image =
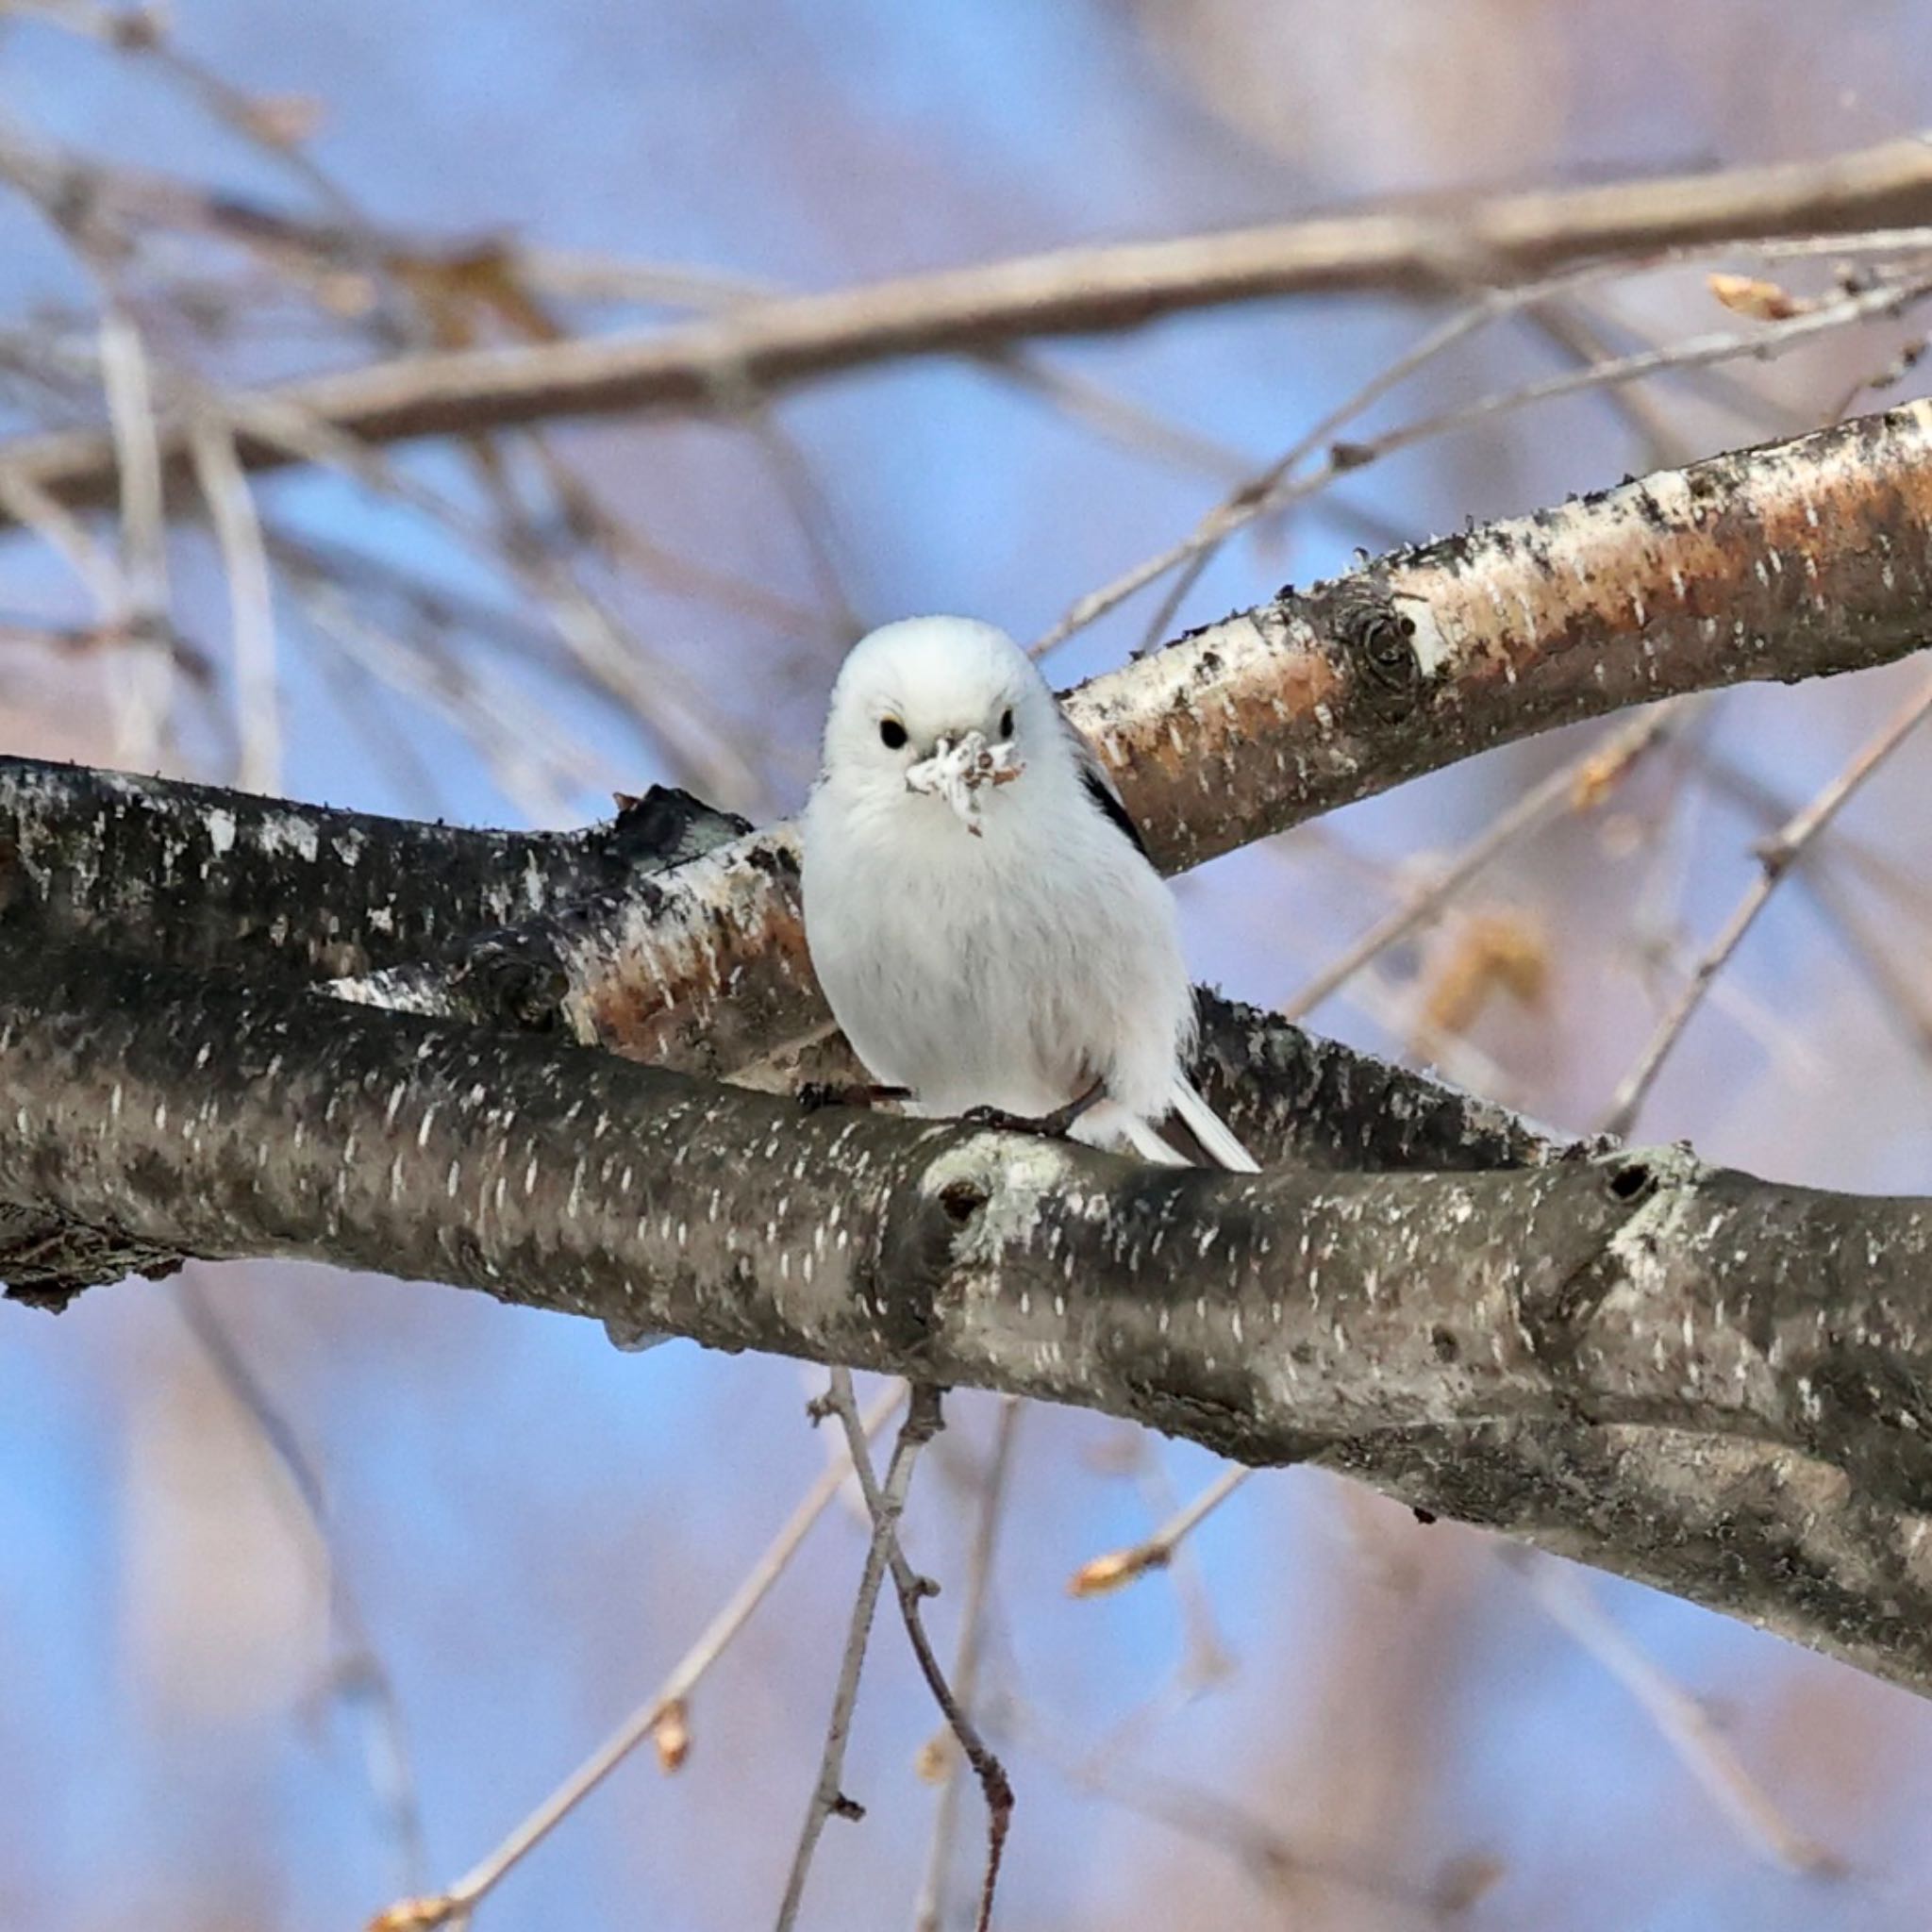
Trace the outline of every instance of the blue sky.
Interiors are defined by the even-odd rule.
[[[1270,147],[1188,83],[1127,8],[941,5],[334,4],[323,10],[184,0],[181,40],[243,87],[322,98],[316,158],[394,227],[710,267],[808,288],[1080,241],[1283,216],[1365,186],[1362,153]],[[1257,1482],[1199,1533],[1191,1558],[1238,1674],[1145,1735],[1133,1764],[1225,1794],[1293,1835],[1350,1844],[1420,1884],[1450,1857],[1492,1852],[1507,1869],[1476,1926],[1900,1926],[1923,1881],[1932,1728],[1918,1704],[1698,1610],[1606,1581],[1609,1614],[1674,1678],[1720,1703],[1738,1747],[1801,1823],[1848,1851],[1857,1876],[1834,1888],[1770,1869],[1729,1829],[1622,1689],[1547,1622],[1477,1539],[1351,1508],[1337,1482],[1296,1472]],[[820,1466],[795,1368],[670,1348],[624,1357],[588,1325],[308,1269],[209,1274],[207,1289],[325,1475],[337,1547],[400,1698],[416,1762],[432,1884],[462,1870],[658,1679]],[[165,1287],[124,1286],[55,1321],[0,1309],[0,1631],[15,1664],[0,1711],[0,1922],[11,1928],[358,1924],[394,1888],[346,1715],[317,1701],[297,1617],[253,1699],[172,1694],[168,1618],[211,1603],[273,1649],[275,1516]],[[1036,635],[1075,596],[1186,529],[1225,485],[1122,449],[983,372],[949,362],[841,378],[785,401],[779,419],[816,475],[842,590],[861,621],[955,607]],[[731,1926],[768,1914],[806,1796],[860,1534],[836,1512],[701,1702],[692,1764],[675,1781],[628,1768],[488,1904],[489,1932],[571,1925]],[[1102,1463],[1119,1433],[1094,1417],[1030,1419],[997,1589],[996,1686],[1080,1755],[1166,1682],[1185,1646],[1182,1598],[1165,1579],[1095,1605],[1065,1599],[1068,1571],[1150,1526],[1147,1502]],[[1656,1129],[1819,1183],[1923,1186],[1926,1094],[1845,983],[1826,924],[1807,908],[1769,927],[1740,969],[1749,997],[1812,1008],[1846,1093],[1821,1099],[1799,1061],[1767,1070],[1738,1014],[1709,1018],[1659,1093]],[[1044,355],[1259,463],[1414,338],[1424,318],[1400,305],[1335,299],[1207,315]],[[1357,872],[1312,843],[1230,858],[1182,889],[1199,969],[1259,1002],[1280,998],[1368,917],[1361,874],[1479,827],[1556,754],[1547,745],[1467,768],[1347,813],[1333,834]],[[1203,1923],[1274,1909],[1230,1859],[1073,1790],[1014,1730],[1021,1797],[1004,1924]],[[521,812],[462,734],[410,700],[344,695],[317,638],[284,611],[286,785],[300,797],[502,823]],[[26,23],[0,38],[0,92],[10,120],[48,140],[300,208],[300,188],[131,60]],[[1577,836],[1525,856],[1507,882],[1519,900],[1593,894],[1557,1013],[1482,1036],[1538,1109],[1579,1127],[1650,1011],[1603,935],[1645,891]],[[654,425],[587,435],[587,460],[657,527],[793,597],[813,594],[808,546],[744,436]],[[1357,479],[1353,500],[1415,535],[1559,497],[1642,465],[1627,427],[1589,400],[1398,458]],[[885,1619],[852,1773],[873,1815],[827,1844],[810,1922],[894,1923],[917,1880],[931,1797],[907,1769],[933,1721]],[[674,660],[774,719],[771,802],[795,803],[837,642],[782,639],[633,585],[621,605]],[[263,491],[275,514],[509,608],[514,592],[422,521],[329,478],[288,476]],[[1830,775],[1882,694],[1751,693],[1728,705],[1712,738],[1796,795]],[[1702,82],[1675,110],[1636,94],[1522,160],[1526,176],[1754,150]],[[1358,531],[1316,510],[1270,543],[1230,545],[1188,606],[1198,618],[1344,566]],[[203,1478],[232,1579],[171,1576],[135,1562],[158,1454]],[[971,1400],[912,1519],[922,1558],[956,1587],[991,1406]],[[1676,910],[1706,931],[1748,873],[1743,817],[1708,805],[1689,838]],[[0,297],[10,318],[86,291],[32,216],[0,205]],[[635,782],[674,775],[608,708],[515,672],[579,743]],[[1461,358],[1436,400],[1555,367],[1549,347],[1516,334]],[[1064,652],[1067,680],[1118,662],[1147,620],[1143,602]],[[1306,1900],[1310,1924],[1405,1924],[1404,1907],[1335,1888]],[[18,541],[0,552],[8,610],[59,599],[45,561]],[[1386,87],[1321,8],[1308,64]],[[184,594],[219,638],[220,579],[184,539]],[[1864,829],[1889,845],[1924,799],[1914,766]],[[1402,1041],[1375,1011],[1337,1005],[1323,1022],[1385,1050]],[[406,738],[432,798],[381,754],[371,707]],[[1181,1495],[1213,1473],[1197,1451],[1151,1444]],[[1597,1005],[1623,1029],[1608,1047],[1558,1024]],[[1896,58],[1924,78],[1924,32],[1901,25]],[[448,456],[415,455],[415,474],[463,491]],[[559,801],[561,819],[607,808],[589,780]]]

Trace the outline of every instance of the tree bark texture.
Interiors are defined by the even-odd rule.
[[[0,762],[0,1274],[20,1297],[57,1306],[84,1286],[190,1257],[301,1257],[461,1286],[639,1328],[1091,1406],[1255,1462],[1319,1460],[1429,1510],[1488,1524],[1765,1624],[1921,1690],[1932,1689],[1932,1204],[1819,1193],[1707,1168],[1687,1152],[1568,1143],[1469,1098],[1225,1002],[1208,1000],[1199,1074],[1270,1171],[1253,1177],[1152,1169],[1064,1144],[830,1108],[691,1077],[742,1073],[824,1028],[796,919],[789,832],[753,834],[679,794],[656,793],[608,825],[562,836],[460,831],[13,759]],[[1407,552],[1209,627],[1073,697],[1170,867],[1531,729],[1744,676],[1805,677],[1889,660],[1918,642],[1927,591],[1928,408],[1917,406]]]
[[[1932,405],[1920,404],[1642,479],[1369,562],[1347,576],[1236,613],[1069,693],[1067,709],[1107,760],[1158,864],[1175,872],[1496,744],[1652,700],[1757,679],[1792,681],[1890,662],[1924,643],[1932,603]],[[707,858],[605,901],[596,915],[532,940],[559,992],[560,1015],[577,1036],[657,1063],[722,1075],[823,1031],[827,1020],[811,976],[798,906],[796,835],[780,825],[717,847]],[[437,1008],[436,987],[410,974],[365,986],[365,996]]]
[[[639,1329],[1091,1406],[1257,1463],[1316,1458],[1392,1489],[1422,1508],[1485,1521],[1748,1615],[1923,1689],[1932,1688],[1932,1555],[1921,1551],[1932,1508],[1932,1203],[1833,1196],[1708,1170],[1679,1150],[1623,1151],[1455,1173],[1275,1170],[1256,1178],[1154,1169],[1066,1144],[790,1102],[630,1063],[595,1050],[108,959],[47,955],[13,973],[0,1005],[0,1188],[10,1206],[146,1254],[302,1257],[449,1283]],[[1771,1571],[1740,1553],[1781,1549]]]

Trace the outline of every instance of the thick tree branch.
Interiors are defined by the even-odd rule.
[[[693,858],[749,830],[745,824],[676,791],[655,787],[607,822],[566,833],[479,830],[307,805],[225,789],[0,756],[0,940],[43,944],[96,944],[172,964],[316,979],[449,958],[461,942],[577,906]]]
[[[1797,679],[1889,662],[1922,643],[1932,586],[1932,406],[1920,404],[1795,440],[1723,457],[1373,562],[1343,579],[1240,613],[1073,692],[1069,708],[1105,754],[1161,863],[1175,869],[1507,740],[1643,701],[1752,678]],[[165,960],[204,961],[242,932],[292,944],[305,970],[328,960],[380,969],[353,991],[373,1001],[479,1018],[494,1006],[529,1024],[546,1017],[630,1058],[728,1075],[822,1037],[828,1022],[809,969],[797,906],[795,836],[784,825],[745,837],[655,876],[651,854],[705,852],[720,828],[662,796],[648,817],[670,840],[616,826],[548,841],[425,828],[82,774],[60,774],[0,763],[0,919],[33,911],[45,942],[100,930]],[[133,916],[142,867],[100,863],[107,841],[126,837],[171,888],[163,928],[150,935]],[[312,911],[265,886],[240,859],[256,851],[304,864]],[[541,908],[475,953],[455,951],[522,907]]]
[[[1785,442],[1724,456],[1368,563],[1350,575],[1231,616],[1072,692],[1068,709],[1106,758],[1158,862],[1174,871],[1499,743],[1655,699],[1755,679],[1791,681],[1885,664],[1923,645],[1932,601],[1932,405],[1917,404]],[[797,899],[795,835],[781,825],[722,847],[541,941],[574,1031],[632,1057],[717,1074],[816,1036],[826,1024],[808,966]],[[392,1000],[394,986],[375,985],[367,996]]]
[[[1509,283],[1583,261],[1683,246],[1924,223],[1932,209],[1932,155],[1920,141],[1902,141],[1826,160],[1357,213],[1219,234],[1065,251],[838,291],[749,304],[718,320],[655,334],[410,358],[304,381],[248,399],[237,407],[239,458],[257,469],[296,460],[291,441],[248,432],[249,422],[318,423],[373,443],[654,408],[713,408],[721,395],[765,392],[804,380],[909,356],[986,352],[1030,338],[1119,331],[1186,310],[1299,292],[1379,289],[1418,293]],[[112,503],[117,471],[110,438],[77,430],[21,441],[0,452],[0,465],[74,508]],[[162,453],[172,474],[186,474],[187,433],[168,425]]]
[[[1274,1173],[1252,1178],[1147,1169],[1075,1147],[835,1109],[801,1118],[789,1105],[570,1046],[142,968],[49,958],[21,964],[0,994],[0,1201],[111,1239],[210,1257],[289,1255],[480,1288],[502,1298],[698,1339],[1086,1405],[1262,1463],[1317,1455],[1435,1510],[1476,1516],[1708,1602],[1771,1618],[1789,1633],[1932,1689],[1932,1573],[1914,1556],[1932,1500],[1932,1204],[1824,1194],[1705,1170],[1686,1154],[1635,1153],[1455,1175]],[[1739,1576],[1740,1552],[1779,1547],[1784,1588]],[[1688,1496],[1686,1440],[1723,1482]],[[1831,1497],[1855,1501],[1828,1524],[1817,1512]]]
[[[543,1030],[563,990],[554,948],[568,932],[605,918],[621,892],[742,832],[742,824],[680,793],[655,790],[609,824],[565,835],[470,830],[269,800],[220,789],[0,758],[0,959],[67,949],[81,972],[98,951],[155,965],[309,983],[351,964],[381,971],[398,1007],[515,1031]],[[1274,1158],[1320,1168],[1459,1169],[1531,1163],[1571,1151],[1498,1107],[1201,990],[1202,1037],[1194,1071],[1214,1104]],[[27,1281],[25,1231],[0,1240]],[[58,1229],[47,1229],[46,1278],[60,1273]],[[496,931],[493,923],[535,906],[557,908]],[[150,1272],[164,1256],[123,1259],[120,1272]],[[426,958],[437,963],[406,968],[387,962]]]

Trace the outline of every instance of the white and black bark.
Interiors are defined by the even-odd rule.
[[[1209,1001],[1199,1072],[1270,1171],[1254,1177],[1148,1169],[1071,1146],[793,1102],[723,1083],[824,1029],[797,925],[789,845],[666,793],[578,835],[469,833],[15,760],[0,765],[0,1274],[19,1298],[58,1306],[84,1286],[198,1257],[298,1257],[451,1284],[638,1328],[1085,1405],[1258,1462],[1314,1460],[1364,1477],[1424,1510],[1491,1524],[1778,1628],[1919,1689],[1931,1689],[1932,1203],[1825,1194],[1706,1168],[1687,1153],[1561,1143],[1480,1103],[1226,1003]],[[1917,644],[1927,597],[1932,414],[1917,408],[1667,476],[1397,558],[1227,621],[1074,697],[1171,865],[1517,734],[1739,676],[1809,676],[1889,660]]]

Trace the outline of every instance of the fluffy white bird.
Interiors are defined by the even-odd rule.
[[[884,625],[856,644],[837,678],[824,731],[823,772],[803,816],[803,908],[811,959],[835,1016],[872,1076],[932,1116],[984,1110],[1067,1127],[1095,1145],[1121,1144],[1170,1165],[1184,1160],[1155,1129],[1174,1114],[1217,1165],[1251,1173],[1257,1164],[1182,1073],[1197,1023],[1172,898],[1110,782],[1028,657],[997,627],[959,617],[924,617]]]

